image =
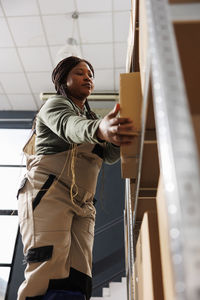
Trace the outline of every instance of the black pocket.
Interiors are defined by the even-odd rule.
[[[40,202],[42,198],[51,186],[53,183],[56,177],[55,175],[51,174],[50,174],[48,178],[44,184],[41,189],[37,194],[34,200],[33,201],[32,205],[33,209],[34,210]]]
[[[33,248],[29,249],[27,254],[24,259],[25,262],[30,263],[34,263],[47,261],[51,259],[53,251],[53,245],[48,245],[50,246],[46,246],[35,248]]]
[[[18,191],[16,196],[18,200],[19,194],[21,192],[25,185],[28,179],[27,177],[24,177],[20,184]]]

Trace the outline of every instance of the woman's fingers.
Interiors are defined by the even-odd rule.
[[[117,117],[120,107],[118,103],[111,112],[104,117],[99,125],[98,132],[97,130],[97,135],[101,140],[105,140],[109,142],[113,143],[119,146],[132,143],[135,136],[138,135],[138,134],[135,127],[134,129],[133,121],[129,118],[121,117]]]
[[[129,124],[133,123],[131,119],[128,118],[117,117],[110,119],[111,126],[112,125],[125,124]]]
[[[127,124],[123,125],[119,124],[117,125],[111,126],[110,132],[114,133],[112,134],[126,135],[130,135],[134,136],[138,135],[138,134],[132,123]]]
[[[118,125],[118,133],[124,135],[128,134],[129,135],[137,135],[136,129],[133,125],[133,123],[128,124],[122,125],[123,124]]]
[[[112,137],[113,143],[119,146],[123,145],[130,144],[133,142],[134,138],[134,136],[126,135],[116,135]]]

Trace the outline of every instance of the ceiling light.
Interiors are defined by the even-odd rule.
[[[80,46],[79,48],[78,43],[74,36],[75,35],[75,31],[79,14],[76,12],[75,11],[72,15],[72,22],[73,20],[72,28],[72,32],[71,36],[67,38],[66,44],[58,50],[58,51],[55,58],[55,63],[56,65],[62,60],[67,57],[72,56],[82,57],[81,53]]]
[[[71,37],[67,39],[67,44],[60,48],[56,55],[55,61],[56,65],[62,60],[67,57],[72,56],[74,56],[81,57],[81,53],[79,48],[78,45],[77,40],[72,37]]]

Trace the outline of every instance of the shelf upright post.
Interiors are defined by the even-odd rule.
[[[166,0],[146,0],[147,21],[148,25],[149,49],[151,58],[153,100],[158,142],[159,155],[161,171],[164,182],[164,188],[169,225],[169,235],[172,267],[173,271],[176,300],[198,300],[200,296],[200,218],[200,183],[199,162],[194,134],[186,94],[172,22],[171,22],[169,5]]]

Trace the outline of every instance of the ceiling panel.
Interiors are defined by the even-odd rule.
[[[114,41],[117,42],[127,42],[128,38],[128,31],[130,20],[130,13],[128,12],[115,12],[114,15]]]
[[[118,68],[124,67],[126,61],[127,47],[127,43],[115,43],[114,50],[115,48],[114,54],[115,52],[115,67]]]
[[[113,68],[113,44],[111,43],[109,44],[102,44],[88,45],[84,45],[82,46],[83,52],[83,57],[86,57],[89,62],[93,65],[94,69],[99,68],[104,68],[108,69],[109,68]]]
[[[12,110],[13,108],[10,104],[8,99],[6,95],[0,94],[0,110]]]
[[[0,6],[0,17],[4,16],[3,15],[2,8]]]
[[[38,95],[42,92],[55,92],[54,86],[52,82],[51,81],[51,72],[46,72],[40,73],[34,72],[36,73],[28,73],[27,75],[29,79],[30,85],[32,89],[33,93],[38,94]]]
[[[62,13],[60,14],[67,13],[75,11],[74,0],[54,0],[39,0],[39,3],[42,14],[57,14]]]
[[[46,47],[33,47],[31,48],[19,48],[19,53],[24,65],[25,71],[29,72],[42,71],[51,71],[52,69],[51,61],[50,58],[48,50]]]
[[[46,33],[49,45],[64,45],[69,37],[72,37],[73,27],[72,19],[71,16],[67,15],[60,15],[58,16],[44,16],[43,19],[44,24]],[[77,35],[75,33],[74,38],[78,39]]]
[[[34,93],[34,97],[37,104],[38,109],[41,107],[44,102],[44,100],[43,102],[40,98],[40,96],[37,92],[35,95]]]
[[[122,11],[127,10],[131,10],[131,0],[126,1],[118,0],[114,0],[113,2],[113,6],[114,10]]]
[[[95,88],[94,92],[102,91],[113,91],[114,89],[114,80],[113,71],[111,70],[96,70],[95,73]]]
[[[108,11],[112,11],[112,0],[100,0],[102,1],[96,0],[76,0],[77,6],[77,8],[80,13],[83,12],[95,12]]]
[[[63,46],[50,46],[50,51],[53,62],[53,66],[55,67],[56,63],[56,57],[58,52],[61,48]]]
[[[1,0],[2,5],[5,12],[7,16],[20,16],[31,15],[35,15],[39,13],[36,0],[22,0],[18,1],[8,0]]]
[[[4,94],[3,87],[2,89],[1,83],[0,81],[0,94]]]
[[[14,45],[14,44],[11,37],[10,33],[8,29],[7,24],[4,18],[0,18],[0,47],[13,47]]]
[[[84,14],[79,16],[80,32],[81,36],[81,40],[83,44],[86,43],[105,43],[112,42],[113,38],[112,33],[112,14],[110,13],[106,13],[102,14]]]
[[[84,58],[91,62],[95,70],[95,76],[96,92],[117,92],[119,84],[119,72],[125,72],[127,40],[129,28],[129,19],[131,0],[55,0],[4,0],[0,2],[0,86],[1,102],[0,109],[23,109],[32,110],[35,106],[40,107],[41,103],[38,95],[42,92],[55,92],[54,87],[51,81],[51,73],[55,63],[57,53],[66,43],[68,38],[72,37],[76,39],[81,50]],[[73,19],[72,15],[76,10],[78,14],[78,19]]]
[[[26,46],[42,46],[46,44],[44,35],[39,16],[38,18],[36,15],[35,17],[18,17],[8,18],[8,21],[13,35],[17,46],[21,47]]]
[[[16,52],[14,48],[1,48],[0,51],[0,73],[5,72],[22,72],[22,68],[18,57]]]
[[[10,95],[8,96],[11,103],[15,108],[17,110],[37,110],[37,106],[35,104],[33,96],[29,94],[23,95],[25,94],[21,95],[17,94],[18,95]]]
[[[1,73],[0,76],[0,81],[2,85],[5,92],[9,94],[15,93],[19,93],[21,94],[26,93],[30,93],[30,91],[25,75],[22,73]]]

